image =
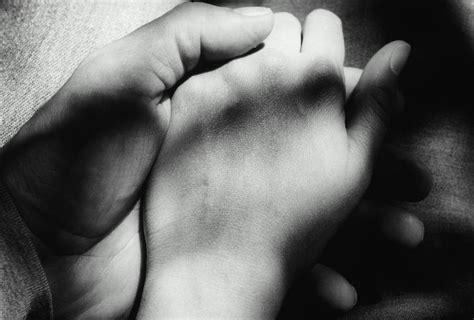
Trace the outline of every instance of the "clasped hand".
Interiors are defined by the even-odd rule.
[[[236,11],[202,4],[185,4],[87,57],[67,82],[23,127],[5,148],[1,175],[33,237],[52,291],[55,317],[110,318],[125,317],[135,312],[142,318],[200,317],[274,318],[291,283],[314,265],[332,235],[360,201],[370,183],[375,160],[391,118],[400,112],[402,105],[398,88],[398,77],[408,57],[409,45],[399,41],[388,44],[375,54],[363,71],[344,67],[344,44],[340,20],[328,11],[316,10],[307,17],[303,29],[297,19],[286,13],[274,14],[266,8],[244,8]],[[422,227],[412,227],[412,233],[394,236],[419,242],[423,235]],[[419,221],[404,212],[396,221],[419,226]],[[194,68],[210,61],[218,63],[202,72],[190,74]]]

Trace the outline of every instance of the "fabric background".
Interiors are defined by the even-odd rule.
[[[406,112],[392,137],[393,142],[426,164],[432,171],[434,178],[434,189],[426,200],[416,205],[402,204],[424,220],[426,228],[425,241],[418,249],[408,252],[393,248],[395,252],[376,247],[367,252],[358,265],[361,291],[359,307],[344,317],[348,319],[413,319],[467,317],[474,316],[474,264],[471,257],[474,249],[474,119],[472,89],[474,38],[474,4],[472,0],[342,0],[270,1],[240,1],[241,6],[250,3],[272,7],[276,11],[290,11],[302,20],[313,9],[322,7],[337,13],[343,20],[347,50],[346,65],[362,67],[379,47],[391,40],[404,39],[412,45],[412,56],[402,82],[407,102]],[[161,0],[151,1],[100,1],[96,0],[78,1],[3,0],[0,4],[0,146],[4,144],[32,114],[43,103],[63,84],[87,53],[130,32],[139,26],[159,16],[182,1]],[[211,1],[223,5],[232,1]],[[368,275],[375,279],[364,279]]]

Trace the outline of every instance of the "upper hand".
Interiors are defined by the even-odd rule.
[[[170,104],[166,97],[168,91],[203,58],[214,60],[231,58],[246,52],[262,41],[272,29],[272,12],[266,11],[264,15],[249,17],[233,11],[202,4],[187,4],[178,7],[127,36],[89,55],[67,82],[21,129],[5,148],[0,170],[0,176],[10,192],[33,237],[52,292],[55,317],[72,318],[125,318],[131,311],[139,292],[143,275],[144,244],[136,205],[144,182],[156,157],[169,124]],[[200,22],[211,19],[220,27],[215,29]]]

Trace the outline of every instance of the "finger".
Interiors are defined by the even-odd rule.
[[[383,147],[379,156],[376,162],[372,179],[371,184],[368,190],[367,197],[372,198],[415,202],[424,199],[429,193],[433,184],[433,179],[431,174],[427,167],[413,159],[401,151],[392,147]]]
[[[334,14],[329,11],[319,9],[311,12],[306,18],[303,29],[303,40],[301,52],[307,57],[317,59],[323,59],[323,61],[330,61],[340,71],[342,71],[344,60],[344,56],[345,52],[343,34],[341,20]]]
[[[134,32],[151,40],[147,43],[148,49],[156,58],[156,72],[167,89],[175,85],[185,73],[195,67],[200,59],[219,60],[235,57],[245,53],[259,44],[271,33],[273,25],[273,14],[270,9],[262,7],[250,7],[233,10],[201,3],[186,3],[178,6],[164,16],[151,22]]]
[[[346,87],[346,99],[349,100],[355,88],[361,77],[363,70],[358,68],[346,67],[344,67],[345,89]]]
[[[321,264],[317,264],[310,272],[309,278],[310,284],[316,295],[315,298],[319,299],[330,307],[340,311],[347,311],[354,307],[357,302],[357,291],[341,274],[330,268]]]
[[[301,42],[301,25],[299,21],[296,17],[288,13],[283,12],[274,14],[274,23],[273,30],[264,42],[265,45],[264,50],[269,50],[267,49],[276,50],[279,52],[290,53],[296,53],[300,52]]]
[[[255,8],[242,14],[231,10],[203,4],[189,4],[177,7],[167,14],[93,54],[86,59],[60,91],[35,114],[9,144],[8,163],[3,162],[0,171],[9,173],[5,177],[20,202],[25,203],[22,215],[35,227],[32,231],[49,245],[64,253],[82,253],[107,234],[124,219],[138,199],[143,184],[153,163],[166,130],[169,114],[153,103],[148,103],[148,96],[161,101],[163,90],[171,87],[203,57],[210,59],[225,59],[244,53],[262,42],[272,29],[273,15],[269,9]],[[40,153],[44,156],[40,162],[34,161]],[[133,94],[123,93],[131,90]]]
[[[412,214],[402,208],[399,208],[384,204],[379,204],[365,200],[363,200],[354,213],[355,219],[365,219],[367,222],[374,221],[377,228],[376,232],[380,234],[386,239],[403,246],[410,247],[415,247],[424,239],[424,225],[422,221]],[[375,225],[372,223],[367,223],[367,225]]]
[[[361,156],[373,161],[374,156],[382,141],[390,120],[396,113],[401,111],[396,109],[398,77],[405,65],[410,51],[410,46],[406,43],[402,41],[396,41],[387,45],[377,52],[368,63],[354,92],[347,116],[348,132]],[[367,163],[365,160],[360,163]]]
[[[379,224],[381,233],[388,239],[404,246],[411,247],[415,247],[424,239],[424,223],[415,216],[409,213],[399,209],[391,207],[387,208],[382,208],[385,212],[379,217]]]

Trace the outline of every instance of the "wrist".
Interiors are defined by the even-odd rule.
[[[216,318],[223,319],[227,318],[240,319],[275,319],[286,290],[286,278],[281,264],[272,259],[267,259],[260,257],[241,258],[199,254],[178,258],[172,261],[150,266],[148,271],[140,314],[145,319],[152,314],[154,318]]]

